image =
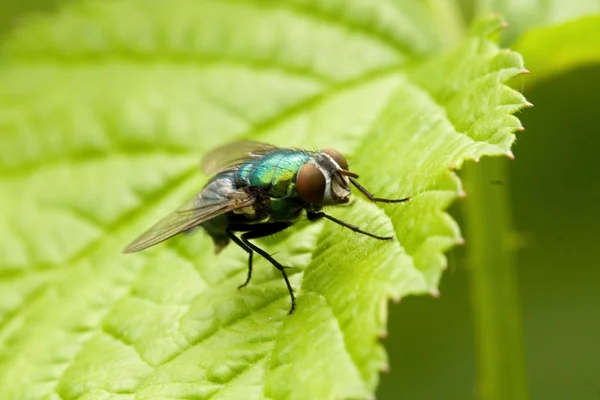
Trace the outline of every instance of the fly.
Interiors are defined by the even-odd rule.
[[[185,231],[201,226],[214,241],[216,254],[232,241],[248,253],[248,271],[246,280],[239,288],[246,286],[251,281],[253,254],[257,253],[266,259],[282,274],[291,299],[290,315],[294,312],[296,305],[295,297],[284,266],[250,240],[272,235],[293,225],[304,211],[309,221],[317,221],[324,218],[358,233],[380,240],[392,240],[392,236],[381,236],[364,231],[357,227],[327,214],[322,211],[323,207],[349,203],[351,184],[371,201],[385,203],[399,203],[409,201],[410,197],[399,199],[377,198],[357,182],[358,175],[349,171],[346,159],[338,152],[332,149],[327,149],[317,152],[279,147],[252,141],[240,141],[221,146],[208,153],[202,161],[202,171],[209,175],[214,175],[195,198],[160,221],[132,242],[123,252],[130,253],[148,248]]]

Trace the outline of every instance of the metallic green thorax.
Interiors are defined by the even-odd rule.
[[[235,176],[237,186],[247,186],[265,190],[270,197],[270,213],[272,218],[282,220],[293,217],[299,210],[301,202],[295,190],[295,178],[299,170],[311,157],[311,153],[306,151],[290,149],[279,149],[260,158],[250,160],[239,166]]]
[[[287,197],[293,195],[294,179],[298,171],[310,158],[311,154],[305,151],[286,149],[279,149],[258,159],[251,160],[239,166],[236,178],[249,186],[269,189],[269,194],[273,197]]]

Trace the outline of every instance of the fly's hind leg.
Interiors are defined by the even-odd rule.
[[[232,240],[249,254],[247,281],[239,288],[246,286],[251,281],[252,267],[252,256],[253,252],[257,253],[267,260],[276,268],[281,272],[287,287],[291,300],[291,306],[289,314],[293,314],[296,305],[294,293],[286,273],[285,272],[285,267],[264,250],[249,241],[251,239],[256,239],[272,235],[281,231],[292,225],[291,223],[283,222],[268,223],[245,226],[245,230],[249,228],[252,229],[242,234],[239,238],[234,235],[232,231],[228,231],[228,234]]]
[[[241,248],[245,250],[248,254],[248,271],[246,281],[242,284],[238,286],[238,290],[248,285],[251,279],[252,273],[253,251],[249,247],[245,245],[243,241],[236,236],[232,231],[226,231],[230,239]]]

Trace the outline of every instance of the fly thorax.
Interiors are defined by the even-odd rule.
[[[332,157],[325,153],[320,152],[314,155],[309,161],[319,169],[325,178],[325,190],[322,203],[324,205],[333,205],[348,202],[351,192],[349,179],[345,176],[337,172],[341,167],[334,161]]]

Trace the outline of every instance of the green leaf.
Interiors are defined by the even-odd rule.
[[[534,84],[571,69],[583,66],[597,64],[600,56],[597,50],[598,37],[600,30],[600,2],[587,0],[575,0],[568,2],[555,0],[542,2],[538,0],[511,0],[507,1],[487,0],[478,0],[475,5],[479,12],[485,10],[498,12],[506,18],[510,25],[503,36],[504,42],[511,43],[514,50],[522,54],[527,63],[527,69],[533,73],[524,81],[527,86]],[[515,81],[515,87],[523,86],[523,81]]]
[[[573,0],[569,1],[557,0],[476,0],[475,3],[476,14],[489,11],[500,13],[507,20],[511,27],[506,31],[504,38],[507,43],[511,43],[518,39],[530,29],[559,24],[588,15],[600,12],[600,3],[595,0]]]
[[[514,47],[527,58],[527,68],[533,73],[526,81],[529,85],[578,67],[598,64],[600,60],[600,53],[597,46],[600,41],[600,14],[596,14],[569,21],[561,24],[534,29],[527,32],[516,42]]]
[[[387,359],[378,338],[385,333],[387,299],[420,293],[435,293],[446,260],[442,252],[461,240],[459,227],[443,210],[461,193],[460,182],[450,168],[485,155],[509,154],[519,122],[512,114],[527,105],[523,97],[502,83],[523,71],[520,55],[501,49],[493,42],[502,24],[497,18],[481,19],[459,45],[450,49],[438,8],[405,4],[299,0],[282,3],[263,1],[124,1],[73,4],[51,17],[31,21],[5,43],[0,74],[0,158],[3,207],[0,212],[0,390],[7,398],[357,398],[371,396]],[[383,243],[328,223],[308,224],[305,220],[278,237],[260,242],[286,266],[299,299],[296,315],[288,318],[289,298],[279,272],[257,256],[252,283],[242,290],[235,290],[246,275],[247,254],[232,245],[216,256],[205,234],[183,235],[140,254],[123,255],[120,250],[141,230],[191,197],[209,179],[198,172],[199,157],[213,146],[242,136],[286,146],[333,147],[346,154],[365,186],[382,197],[414,197],[410,204],[374,205],[356,195],[353,205],[331,209],[331,214],[377,234],[396,234],[397,240]]]

